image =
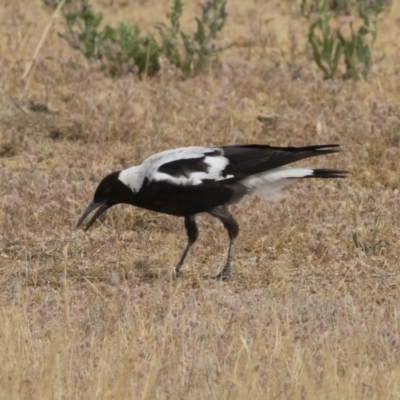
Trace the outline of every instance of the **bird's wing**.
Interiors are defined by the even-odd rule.
[[[229,163],[223,172],[224,175],[233,175],[239,179],[262,172],[281,167],[294,162],[307,158],[320,155],[339,152],[338,145],[322,145],[302,147],[276,147],[265,145],[243,145],[241,146],[232,146],[222,147],[224,157],[228,159]]]
[[[179,149],[169,150],[150,157],[142,164],[146,171],[146,178],[150,181],[158,181],[183,186],[191,186],[208,185],[219,180],[233,178],[223,172],[230,161],[224,156],[221,148],[193,147],[188,147]]]
[[[186,187],[195,187],[199,189],[217,183],[242,180],[250,176],[281,167],[299,160],[324,154],[335,153],[339,151],[337,145],[327,145],[300,147],[275,147],[267,145],[240,145],[242,146],[210,147],[188,147],[165,151],[154,155],[145,160],[141,167],[148,181],[158,181]]]

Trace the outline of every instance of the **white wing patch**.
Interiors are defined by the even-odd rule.
[[[268,171],[253,175],[248,177],[241,182],[246,188],[250,190],[251,194],[267,198],[271,200],[278,200],[285,197],[285,194],[281,192],[284,188],[297,180],[296,178],[301,178],[314,175],[313,169],[305,168],[292,168],[284,166],[277,168]]]
[[[150,181],[163,181],[178,185],[198,185],[203,183],[203,179],[217,180],[226,179],[233,177],[233,175],[222,177],[222,172],[229,162],[228,159],[222,156],[223,150],[219,148],[199,147],[193,146],[163,151],[163,152],[155,154],[145,159],[141,165],[129,168],[120,172],[119,180],[136,192],[140,190],[146,177]],[[208,172],[203,172],[199,171],[191,173],[188,177],[184,176],[176,177],[170,175],[159,171],[159,168],[163,165],[175,161],[188,159],[203,158],[206,154],[214,151],[222,154],[214,156],[206,156],[203,161],[209,166]]]
[[[204,161],[208,164],[210,168],[205,179],[216,179],[214,180],[228,179],[233,177],[233,175],[228,175],[224,177],[223,178],[222,173],[226,167],[229,163],[229,161],[226,157],[220,156],[206,156]]]
[[[202,184],[204,180],[213,180],[215,181],[232,178],[233,175],[222,176],[222,172],[229,163],[228,159],[222,156],[206,156],[203,161],[208,167],[208,172],[198,171],[192,172],[187,176],[183,176],[175,177],[163,172],[157,171],[153,174],[152,179],[155,181],[163,181],[178,185],[193,186]],[[201,159],[205,155],[203,154],[197,158]],[[193,156],[191,157],[184,157],[187,158],[194,158]],[[209,153],[211,149],[207,149]]]

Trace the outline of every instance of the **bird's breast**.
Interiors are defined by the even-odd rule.
[[[134,194],[129,204],[146,209],[162,213],[178,216],[183,216],[192,215],[205,212],[219,206],[233,203],[241,199],[246,194],[246,190],[241,184],[219,184],[202,187],[193,186],[188,187],[159,182],[152,182],[145,186],[138,192]]]

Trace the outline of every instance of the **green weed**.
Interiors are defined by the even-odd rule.
[[[377,240],[378,233],[380,226],[380,220],[379,216],[375,215],[373,228],[371,240],[370,240],[369,244],[364,244],[360,241],[357,233],[353,231],[352,237],[353,243],[356,248],[361,250],[367,255],[376,255],[380,248],[382,243],[383,243],[383,240]]]
[[[377,38],[378,26],[378,17],[385,9],[387,5],[385,0],[355,0],[351,1],[319,0],[302,0],[301,7],[301,14],[309,20],[308,39],[311,46],[313,59],[317,65],[323,72],[326,79],[332,78],[337,74],[339,66],[342,62],[346,68],[342,78],[366,79],[373,63],[372,51]],[[345,24],[350,32],[349,36],[342,33],[343,27],[335,26],[333,21],[337,15],[338,10],[357,17],[351,18]],[[355,21],[360,27],[355,28]]]
[[[169,25],[159,23],[156,27],[160,37],[159,41],[152,35],[143,35],[138,27],[122,21],[116,28],[108,25],[103,26],[103,15],[94,11],[88,0],[69,0],[62,10],[65,23],[65,31],[59,34],[72,48],[79,51],[87,59],[92,61],[99,60],[103,71],[111,76],[116,76],[130,72],[136,72],[140,75],[153,75],[161,69],[160,58],[163,54],[169,62],[181,70],[185,76],[199,72],[212,63],[216,55],[228,47],[218,47],[214,42],[224,26],[228,14],[225,9],[226,0],[212,0],[200,5],[202,12],[201,17],[196,19],[196,33],[190,35],[182,31],[180,25],[180,19],[183,13],[183,0],[173,0]],[[54,8],[58,6],[59,1],[43,0],[44,4]]]
[[[181,30],[180,23],[180,19],[183,12],[183,4],[182,0],[174,0],[171,11],[170,25],[158,24],[158,30],[161,37],[161,44],[162,52],[171,63],[181,70],[187,75],[202,70],[214,60],[216,55],[230,46],[222,47],[218,47],[214,42],[224,26],[227,17],[226,6],[226,0],[213,0],[200,5],[202,11],[201,18],[196,18],[196,24],[197,28],[193,35],[188,35]]]

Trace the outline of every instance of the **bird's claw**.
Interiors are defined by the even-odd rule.
[[[180,271],[178,271],[174,270],[172,275],[173,279],[177,279],[182,277],[183,275],[184,274]]]
[[[217,275],[212,277],[213,280],[221,281],[226,282],[230,280],[230,276],[229,274],[225,274],[222,272]]]

